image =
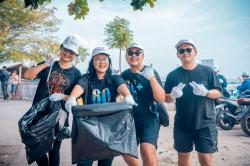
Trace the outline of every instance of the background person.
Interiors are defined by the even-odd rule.
[[[5,66],[3,66],[3,68],[0,72],[0,78],[2,90],[3,96],[5,101],[9,99],[8,89],[8,85],[10,73],[7,71],[7,67]]]
[[[221,97],[221,85],[214,71],[210,67],[198,64],[196,62],[197,51],[196,46],[192,40],[184,40],[179,41],[176,45],[177,52],[177,56],[180,60],[182,65],[169,73],[167,76],[164,88],[166,92],[166,102],[171,102],[176,101],[176,110],[173,135],[174,135],[174,147],[178,153],[178,166],[190,166],[192,157],[193,145],[194,145],[198,155],[200,165],[209,166],[213,165],[213,158],[212,154],[217,151],[217,147],[218,139],[217,141],[218,134],[216,126],[214,99]]]
[[[243,81],[241,85],[237,87],[237,90],[241,93],[245,91],[250,90],[250,82],[249,73],[248,72],[244,72],[243,71],[242,76]]]
[[[164,89],[162,87],[160,78],[157,72],[151,68],[143,64],[144,54],[143,49],[140,44],[134,42],[129,44],[128,48],[126,50],[126,58],[128,65],[129,63],[130,68],[124,71],[121,75],[125,81],[138,106],[133,108],[133,112],[135,123],[137,142],[140,147],[140,151],[143,163],[144,166],[154,166],[158,165],[156,154],[157,143],[159,134],[160,126],[159,120],[150,112],[150,108],[153,104],[154,99],[159,102],[164,101],[165,95]],[[131,166],[135,166],[139,165],[139,161],[135,158],[124,154],[124,158],[127,164]]]
[[[218,65],[214,65],[213,68],[215,72],[216,73],[220,83],[221,83],[221,85],[223,92],[223,96],[226,97],[230,98],[230,92],[226,89],[228,84],[225,76],[219,73],[220,71],[220,69]]]
[[[125,97],[125,101],[132,105],[136,104],[127,87],[124,81],[121,76],[112,74],[112,66],[110,56],[106,50],[102,47],[98,47],[93,50],[91,59],[89,63],[88,72],[80,77],[71,94],[65,105],[66,109],[70,112],[72,106],[77,105],[76,98],[81,97],[85,105],[86,104],[98,104],[110,102],[116,102],[116,98],[119,94]],[[98,161],[98,166],[112,166],[113,157],[109,157],[111,158],[103,159]],[[79,166],[91,166],[94,162],[89,160],[77,165]],[[88,94],[86,98],[86,93]]]
[[[17,72],[18,71],[14,70],[11,75],[10,78],[11,90],[11,94],[12,98],[11,99],[15,100],[16,96],[16,92],[19,79],[19,75],[18,77]]]
[[[67,100],[68,96],[72,90],[77,80],[81,75],[80,71],[73,66],[72,62],[78,54],[79,42],[76,37],[72,36],[68,36],[61,45],[60,50],[60,57],[59,61],[53,62],[53,58],[49,58],[46,62],[35,67],[29,68],[24,74],[25,79],[30,79],[39,78],[40,80],[33,101],[33,105],[45,98],[49,96],[51,100],[55,101],[60,100]],[[49,151],[49,159],[45,153],[41,158],[36,161],[39,166],[60,166],[60,154],[61,140],[55,140],[53,147],[51,151]],[[53,65],[49,78],[47,83],[47,79],[51,65]],[[68,126],[68,122],[66,122],[65,126]]]

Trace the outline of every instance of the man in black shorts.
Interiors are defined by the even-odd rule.
[[[159,102],[163,102],[165,97],[165,93],[160,80],[158,73],[151,68],[143,64],[144,54],[143,48],[139,44],[132,42],[126,50],[126,59],[131,68],[124,71],[121,75],[125,81],[132,95],[138,106],[133,108],[133,113],[135,122],[137,141],[140,146],[140,151],[143,163],[144,166],[154,166],[158,165],[156,155],[157,142],[159,133],[160,125],[159,121],[150,111],[150,106],[152,106],[154,100]],[[128,165],[133,166],[138,166],[139,164],[137,159],[130,156],[123,156]]]
[[[183,65],[170,72],[167,77],[164,88],[166,92],[166,102],[176,102],[176,112],[174,126],[174,147],[178,153],[178,166],[187,166],[191,165],[191,161],[193,146],[194,145],[197,152],[200,164],[205,166],[209,166],[213,165],[212,153],[217,152],[217,137],[218,135],[216,127],[215,116],[214,99],[218,98],[222,96],[222,91],[220,83],[215,73],[212,68],[196,63],[197,50],[193,40],[181,40],[176,44],[177,56]]]

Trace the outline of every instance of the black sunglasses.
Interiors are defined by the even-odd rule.
[[[64,47],[62,47],[64,52],[67,53],[71,54],[72,55],[76,54],[71,50]]]
[[[188,48],[184,49],[182,48],[178,50],[179,55],[180,54],[184,54],[186,51],[188,54],[192,52],[192,48]]]
[[[135,54],[137,56],[141,56],[139,55],[143,52],[140,50],[136,50],[134,53],[132,50],[128,50],[127,54],[130,56],[133,56]]]

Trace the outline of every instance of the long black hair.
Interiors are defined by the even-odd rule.
[[[94,56],[93,56],[90,61],[89,64],[87,71],[87,73],[91,74],[90,75],[90,79],[93,80],[97,80],[98,78],[96,73],[96,69],[95,69],[93,64],[94,58]],[[105,78],[107,78],[107,77],[112,75],[113,71],[112,70],[112,64],[111,59],[108,55],[109,65],[109,66],[105,74]]]

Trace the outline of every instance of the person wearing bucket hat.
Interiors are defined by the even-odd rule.
[[[248,90],[250,90],[250,80],[248,72],[244,72],[243,71],[242,76],[243,81],[241,85],[237,87],[237,89],[240,93],[244,92]]]
[[[218,133],[216,128],[215,109],[214,105],[215,99],[222,96],[222,90],[221,85],[215,73],[211,67],[206,66],[196,63],[197,49],[196,44],[191,40],[185,39],[179,41],[175,46],[177,52],[177,56],[180,60],[182,65],[169,73],[167,76],[164,87],[166,94],[166,102],[171,102],[175,101],[176,109],[173,136],[174,134],[174,147],[178,153],[178,165],[184,166],[191,165],[192,153],[194,144],[198,155],[199,161],[201,165],[213,165],[213,159],[212,154],[217,151],[217,139]]]
[[[222,93],[224,97],[228,97],[229,99],[230,95],[230,92],[225,88],[227,88],[227,84],[228,84],[225,76],[219,73],[220,71],[220,67],[218,65],[214,65],[213,68],[213,69],[216,74],[218,78],[220,83],[221,83],[221,88],[222,86],[223,93]]]
[[[77,105],[76,98],[80,98],[84,104],[100,104],[110,102],[115,102],[118,95],[121,95],[125,97],[125,102],[132,105],[136,105],[136,104],[125,83],[121,76],[112,74],[112,65],[110,55],[103,47],[96,47],[92,52],[92,57],[89,63],[89,66],[86,74],[83,74],[78,80],[68,99],[65,104],[65,107],[68,112],[71,112],[72,106]],[[113,157],[110,158],[99,160],[98,163],[99,166],[112,166]],[[78,166],[91,166],[94,162],[89,160],[79,163]]]
[[[36,104],[44,98],[49,97],[51,101],[56,101],[60,100],[64,103],[68,96],[72,90],[77,80],[81,74],[79,70],[75,67],[71,63],[78,53],[79,42],[77,38],[73,36],[68,36],[62,43],[60,49],[60,58],[58,61],[54,61],[51,57],[44,63],[38,65],[27,70],[24,74],[24,78],[29,79],[39,78],[40,79],[33,101],[32,105]],[[47,165],[60,166],[60,147],[62,142],[59,138],[55,140],[52,148],[49,152],[49,160],[46,154],[45,154],[40,158],[36,160],[38,166],[49,166]],[[68,120],[65,121],[65,126],[68,126]],[[58,134],[61,131],[58,129]],[[64,111],[66,111],[64,107]]]
[[[165,97],[164,89],[162,87],[160,78],[158,74],[154,69],[147,66],[143,64],[144,54],[144,49],[139,43],[133,42],[127,46],[125,57],[130,68],[122,72],[121,76],[122,76],[126,83],[138,106],[133,108],[133,112],[135,123],[137,141],[140,146],[140,152],[142,157],[143,165],[147,165],[154,166],[158,165],[156,154],[157,142],[160,128],[160,124],[158,118],[151,113],[150,108],[155,100],[158,102],[163,102]],[[130,156],[123,155],[125,162],[129,165],[139,165],[139,160]]]

